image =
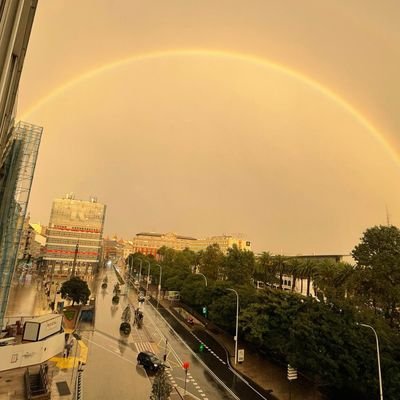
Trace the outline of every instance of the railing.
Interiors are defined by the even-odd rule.
[[[36,317],[38,317],[34,315],[32,316],[20,316],[4,317],[3,320],[3,325],[4,329],[7,325],[14,325],[17,321],[21,321],[21,324],[23,324],[25,320],[32,319]]]
[[[27,367],[24,378],[25,380],[26,396],[28,400],[50,400],[51,396],[49,385],[47,377],[47,365],[40,365],[39,372],[35,374],[30,374],[29,369]]]
[[[75,381],[74,400],[83,400],[83,380],[82,375],[83,369],[81,369],[81,366],[78,366],[77,376]]]

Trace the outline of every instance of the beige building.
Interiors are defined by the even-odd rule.
[[[104,204],[98,203],[96,199],[92,197],[89,201],[75,200],[73,195],[68,195],[64,198],[54,200],[51,213],[50,220],[47,230],[47,240],[43,259],[50,273],[66,276],[72,273],[81,274],[92,272],[97,269],[100,261],[102,239],[106,207]]]
[[[119,239],[115,236],[111,239],[107,238],[109,237],[103,239],[102,244],[102,259],[105,261],[109,260],[113,260],[115,261],[123,257],[124,255],[124,241],[123,239]]]
[[[230,235],[215,236],[203,239],[199,239],[192,237],[179,235],[172,233],[164,233],[142,232],[137,234],[132,240],[132,245],[133,253],[137,252],[143,254],[156,256],[158,249],[164,246],[172,249],[181,251],[186,248],[188,248],[196,252],[204,250],[209,246],[217,243],[224,253],[235,244],[242,250],[251,250],[251,244],[249,241]]]
[[[18,257],[18,260],[31,261],[36,260],[43,255],[44,247],[46,243],[46,237],[40,233],[35,229],[35,224],[31,224],[28,216],[25,220],[21,235]]]

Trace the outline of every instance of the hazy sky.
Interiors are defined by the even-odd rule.
[[[107,205],[106,233],[131,237],[139,231],[173,232],[201,237],[226,233],[242,233],[252,242],[254,251],[269,250],[275,253],[348,253],[368,226],[386,222],[386,204],[393,224],[400,225],[400,114],[398,110],[400,102],[400,2],[396,0],[287,0],[219,1],[51,0],[40,0],[35,20],[20,86],[18,115],[28,121],[45,127],[29,207],[32,220],[48,224],[52,199],[74,191],[79,199],[94,195]]]

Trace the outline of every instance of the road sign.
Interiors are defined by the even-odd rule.
[[[287,374],[287,378],[289,381],[296,380],[298,378],[297,369],[293,367],[292,367],[288,364]]]
[[[203,315],[206,316],[207,314],[207,308],[205,305],[202,309]]]
[[[238,362],[243,362],[244,360],[244,353],[245,353],[244,349],[239,349],[238,352]]]

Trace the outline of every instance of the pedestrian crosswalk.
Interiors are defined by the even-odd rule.
[[[149,342],[136,342],[135,345],[138,353],[139,352],[146,351],[151,351],[149,352],[155,353],[155,351],[152,344]]]

